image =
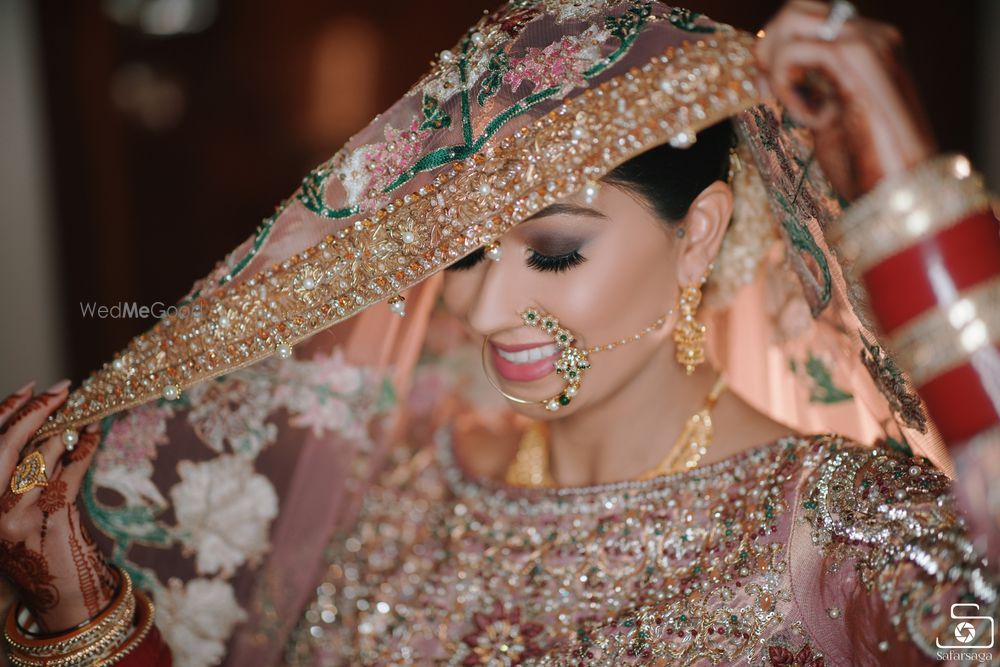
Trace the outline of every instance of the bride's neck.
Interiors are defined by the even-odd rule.
[[[558,485],[579,486],[634,479],[657,464],[666,456],[688,419],[700,409],[717,375],[705,364],[689,378],[673,358],[671,346],[662,346],[661,351],[618,391],[599,403],[564,418],[549,421],[551,465],[551,475]]]

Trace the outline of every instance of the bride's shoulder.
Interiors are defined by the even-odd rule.
[[[796,525],[810,535],[810,541],[823,557],[836,564],[852,558],[859,568],[874,577],[890,563],[902,562],[931,535],[938,535],[944,541],[928,545],[927,555],[942,564],[960,559],[959,545],[967,544],[965,523],[953,498],[951,479],[928,458],[914,454],[905,443],[890,438],[868,445],[838,434],[817,434],[797,437],[795,452],[797,463],[788,499],[795,507]]]

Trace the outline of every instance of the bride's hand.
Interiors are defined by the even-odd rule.
[[[797,121],[813,130],[816,143],[816,156],[822,168],[840,195],[851,200],[870,190],[884,176],[913,167],[936,153],[935,142],[909,74],[899,58],[900,34],[893,26],[860,17],[848,19],[834,39],[827,41],[818,36],[831,11],[831,4],[809,0],[791,0],[765,27],[765,35],[755,46],[765,85]]]
[[[27,442],[43,423],[66,399],[69,382],[64,380],[43,393],[33,396],[31,383],[0,402],[0,509],[0,573],[14,584],[21,600],[45,631],[54,632],[65,630],[99,614],[112,598],[117,581],[81,522],[75,501],[85,473],[99,442],[99,430],[89,427],[82,432],[73,451],[67,451],[59,435],[48,438],[38,446],[25,449]],[[13,492],[10,481],[18,464],[37,450],[44,457],[48,483],[19,494]]]

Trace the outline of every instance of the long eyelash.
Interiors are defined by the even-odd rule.
[[[540,271],[546,271],[559,272],[567,270],[584,262],[587,259],[581,255],[575,250],[568,253],[556,256],[548,256],[532,251],[527,261],[527,263],[530,267]]]
[[[485,257],[485,249],[480,247],[465,257],[446,267],[446,270],[466,270],[471,268],[480,262]]]

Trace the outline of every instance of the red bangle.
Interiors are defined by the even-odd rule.
[[[987,210],[978,212],[896,253],[867,270],[862,276],[876,318],[901,366],[909,372],[933,419],[947,442],[958,443],[1000,423],[1000,350],[1000,227],[992,213]]]
[[[889,257],[862,274],[862,279],[868,292],[871,305],[883,333],[891,334],[898,328],[931,308],[951,304],[958,293],[993,277],[1000,276],[1000,232],[996,218],[988,210],[978,212],[935,234]]]

